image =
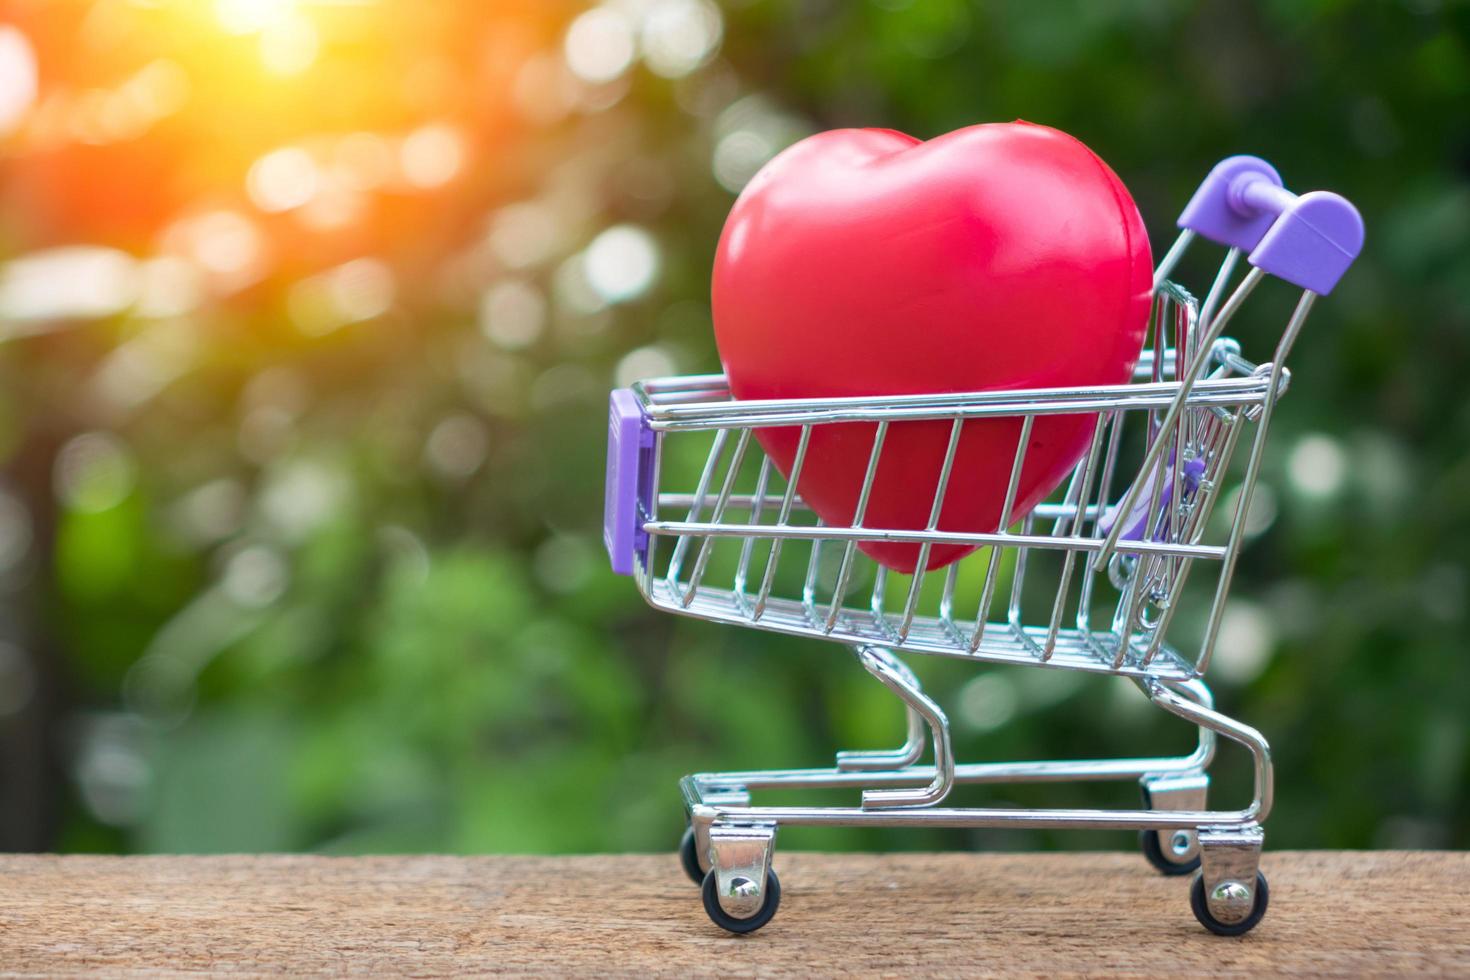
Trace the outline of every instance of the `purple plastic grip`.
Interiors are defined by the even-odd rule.
[[[1241,155],[1228,158],[1216,165],[1197,190],[1178,220],[1178,225],[1218,243],[1250,252],[1248,262],[1272,275],[1319,294],[1329,294],[1362,249],[1364,234],[1363,221],[1354,206],[1341,196],[1327,192],[1312,192],[1299,197],[1285,189],[1278,173],[1269,163],[1257,157]]]
[[[642,527],[649,510],[656,439],[632,390],[624,388],[611,391],[609,422],[604,521],[604,541],[614,573],[633,574],[635,558],[647,558],[648,536]]]
[[[1283,183],[1278,173],[1268,162],[1254,156],[1240,155],[1227,158],[1216,165],[1201,184],[1179,217],[1177,225],[1218,243],[1248,251],[1253,250],[1269,230],[1276,219],[1276,212],[1246,205],[1240,194],[1243,184],[1263,181],[1277,188],[1283,188]]]
[[[1344,198],[1333,193],[1317,191],[1301,195],[1277,220],[1248,257],[1252,265],[1305,289],[1321,295],[1329,294],[1360,252],[1364,239],[1364,224],[1356,208]]]
[[[1124,527],[1119,539],[1134,541],[1145,540],[1152,493],[1142,492],[1136,499],[1131,510],[1121,517]],[[1149,540],[1163,540],[1167,534],[1173,487],[1172,471],[1175,457],[1171,453],[1157,504],[1156,515],[1165,515],[1164,523]],[[1192,499],[1199,486],[1206,469],[1205,461],[1199,457],[1185,461],[1180,471],[1181,493],[1186,500]],[[1120,517],[1115,506],[1106,512],[1099,523],[1099,532],[1106,536]],[[1156,481],[1158,469],[1157,464],[1148,474],[1139,478],[1148,486]]]

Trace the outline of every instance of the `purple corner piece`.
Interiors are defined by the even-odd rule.
[[[646,559],[649,538],[642,526],[649,510],[656,440],[633,392],[625,388],[611,391],[610,402],[604,521],[604,541],[614,573],[633,574],[636,558]]]
[[[1276,221],[1248,257],[1251,264],[1277,277],[1320,295],[1329,294],[1360,252],[1364,241],[1364,224],[1358,211],[1348,200],[1334,193],[1318,191],[1301,195]]]
[[[1190,230],[1219,244],[1238,248],[1247,252],[1253,250],[1271,228],[1277,217],[1275,212],[1243,207],[1238,195],[1238,188],[1245,183],[1263,179],[1279,189],[1284,185],[1274,166],[1255,156],[1239,155],[1227,158],[1216,165],[1198,188],[1177,221],[1178,227]]]

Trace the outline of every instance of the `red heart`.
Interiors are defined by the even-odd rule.
[[[1152,289],[1150,248],[1139,212],[1119,178],[1079,140],[1047,127],[1018,122],[970,127],[924,142],[891,130],[835,130],[807,138],[778,155],[758,173],[735,202],[721,236],[713,273],[713,311],[716,339],[733,396],[740,399],[863,396],[1125,383],[1141,351]],[[919,529],[926,527],[951,426],[947,421],[896,422],[888,432],[864,521],[868,528]],[[1017,418],[966,422],[938,525],[943,531],[996,531],[1020,432]],[[850,525],[873,443],[873,423],[816,426],[797,489],[828,525]],[[1011,520],[1018,518],[1051,494],[1088,448],[1096,415],[1039,416],[1033,427]],[[757,439],[788,476],[800,434],[795,428],[757,430]],[[862,543],[862,550],[891,569],[912,572],[920,556],[918,544]],[[954,561],[974,549],[936,545],[926,564],[930,570]]]

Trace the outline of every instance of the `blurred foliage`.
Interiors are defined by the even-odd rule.
[[[834,749],[896,744],[901,713],[840,649],[656,615],[605,567],[599,537],[606,390],[640,375],[716,370],[707,303],[709,262],[732,195],[764,159],[805,133],[833,126],[888,126],[926,137],[975,122],[1024,118],[1068,129],[1098,151],[1133,189],[1161,253],[1178,209],[1215,159],[1240,151],[1270,158],[1294,188],[1334,188],[1359,204],[1369,228],[1367,251],[1299,344],[1263,478],[1269,513],[1242,561],[1217,677],[1220,703],[1267,733],[1279,767],[1272,847],[1470,846],[1470,679],[1464,660],[1470,517],[1470,139],[1470,6],[1435,1],[1045,4],[910,0],[609,0],[599,8],[553,0],[465,3],[0,2],[0,157],[0,450],[8,461],[0,502],[0,727],[6,846],[71,850],[575,851],[672,849],[681,825],[675,779],[691,770],[821,764]],[[1190,737],[1121,683],[1046,672],[915,664],[954,712],[963,759],[1125,755],[1186,748]],[[782,836],[787,847],[1118,846],[1117,834],[801,832]],[[986,799],[1132,803],[1131,786],[1009,787]],[[1246,761],[1227,749],[1218,762],[1217,803],[1248,793]],[[1282,321],[1269,309],[1238,324],[1247,351],[1262,349]]]

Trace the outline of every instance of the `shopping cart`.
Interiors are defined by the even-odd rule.
[[[650,605],[679,615],[843,643],[907,707],[908,738],[898,750],[841,752],[832,768],[695,774],[680,782],[689,822],[680,855],[712,921],[734,933],[752,932],[771,920],[781,895],[771,858],[779,825],[1137,829],[1146,857],[1165,875],[1195,871],[1190,903],[1200,923],[1219,935],[1243,935],[1265,914],[1269,891],[1258,864],[1274,786],[1268,744],[1257,730],[1214,709],[1203,677],[1216,642],[1275,405],[1290,381],[1284,362],[1317,296],[1330,292],[1362,247],[1363,224],[1349,201],[1328,192],[1293,195],[1266,161],[1239,155],[1216,165],[1179,218],[1180,234],[1157,268],[1148,342],[1130,385],[825,399],[733,400],[721,375],[648,380],[612,393],[604,538],[615,570],[633,576]],[[1152,703],[1198,728],[1198,746],[1186,757],[957,764],[947,718],[898,656],[911,653],[1129,677]],[[989,534],[941,530],[938,518],[964,429],[1004,419],[1019,430],[1002,514],[1011,514],[1033,425],[1040,416],[1095,415],[1091,444],[1055,498]],[[935,482],[927,527],[888,528],[865,525],[862,514],[889,434],[908,424],[948,425],[948,447]],[[806,508],[796,489],[814,430],[841,425],[866,427],[872,449],[852,522],[827,526]],[[1134,779],[1142,783],[1142,807],[1134,810],[979,808],[941,805],[961,784]],[[1223,332],[1268,274],[1303,290],[1268,363],[1252,363]],[[1242,810],[1207,810],[1208,768],[1220,735],[1247,748],[1254,761],[1254,799]],[[1202,304],[1168,277],[1197,237],[1227,247]],[[861,789],[858,806],[753,806],[751,791],[800,789]],[[903,577],[864,557],[859,542],[902,542],[919,548],[915,573]],[[1191,579],[1201,595],[1197,646],[1170,645],[1166,638]],[[789,479],[784,479],[752,434],[776,426],[800,433]],[[932,547],[976,546],[974,553],[942,570],[924,572]],[[998,591],[1008,592],[1004,618],[992,618]],[[1231,462],[1242,439],[1250,443],[1242,467]],[[1242,255],[1250,268],[1236,281]]]

